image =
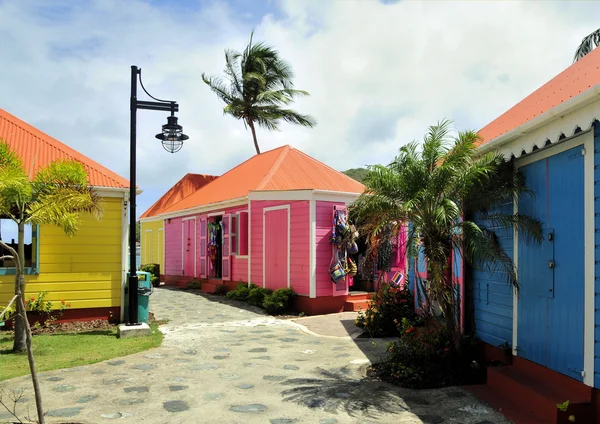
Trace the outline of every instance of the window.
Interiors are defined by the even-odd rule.
[[[39,241],[38,236],[39,230],[39,226],[25,225],[25,244],[24,248],[25,258],[24,268],[25,274],[38,274],[37,270],[39,259]],[[14,249],[18,251],[18,228],[16,223],[9,219],[0,219],[0,239]],[[0,260],[0,275],[6,275],[15,274],[16,262],[10,259]],[[0,247],[0,256],[8,255],[10,253]]]
[[[248,211],[241,211],[231,216],[231,246],[232,254],[240,256],[248,256]]]

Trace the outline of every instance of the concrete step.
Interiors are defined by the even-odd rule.
[[[350,312],[351,311],[357,311],[366,310],[371,302],[370,300],[358,299],[360,300],[348,299],[350,300],[346,300],[344,307],[344,311]]]

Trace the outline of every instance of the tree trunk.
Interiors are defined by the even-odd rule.
[[[25,225],[21,219],[18,225],[18,260],[16,260],[17,274],[15,285],[15,295],[19,296],[22,302],[17,302],[17,313],[15,322],[13,351],[18,352],[23,352],[27,350],[26,339],[26,318],[24,298],[25,294],[24,261],[25,263],[24,244],[24,229]]]
[[[35,397],[36,403],[36,408],[38,416],[38,424],[44,424],[44,415],[42,401],[42,397],[36,370],[32,347],[32,336],[31,329],[26,316],[26,311],[23,314],[23,321],[25,325],[27,355],[31,374]],[[25,306],[22,295],[17,300],[21,307],[21,311],[25,311]]]
[[[256,154],[260,154],[260,150],[258,145],[256,133],[253,121],[249,119],[247,121],[252,133],[253,137],[254,144],[256,152]]]
[[[16,322],[22,324],[25,337],[26,347],[36,402],[36,408],[38,415],[38,424],[45,424],[42,402],[42,397],[36,370],[32,347],[32,336],[31,329],[27,320],[26,310],[23,296],[25,284],[23,271],[24,267],[22,258],[25,257],[19,255],[24,252],[24,244],[19,244],[19,254],[13,248],[8,246],[0,240],[0,245],[9,252],[16,264],[15,289],[15,293],[17,296],[17,309],[18,313]],[[24,228],[24,224],[19,224],[19,238],[20,242]]]

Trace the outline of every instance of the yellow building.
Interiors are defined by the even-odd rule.
[[[141,261],[142,265],[146,264],[155,263],[160,265],[161,278],[164,273],[164,260],[165,256],[164,243],[164,220],[155,216],[162,214],[167,209],[179,202],[216,178],[216,176],[188,173],[151,206],[151,207],[140,216],[140,227]]]
[[[28,173],[33,176],[36,170],[58,159],[78,160],[86,167],[91,185],[95,187],[102,198],[103,217],[100,221],[85,217],[75,237],[67,237],[59,227],[44,225],[26,229],[26,297],[36,297],[42,291],[48,291],[46,299],[51,301],[58,307],[63,300],[71,306],[63,313],[62,319],[106,319],[110,317],[121,318],[127,267],[128,235],[128,181],[115,173],[5,111],[0,108],[0,139],[8,143],[21,158]],[[0,306],[7,304],[14,294],[14,263],[0,261]],[[12,240],[8,221],[0,218],[0,238],[5,234],[4,242],[11,244]]]

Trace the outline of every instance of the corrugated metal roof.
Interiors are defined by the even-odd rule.
[[[218,177],[210,175],[188,173],[160,198],[145,212],[139,218],[147,218],[158,215],[167,210],[169,207],[182,200]]]
[[[354,193],[361,194],[364,190],[365,186],[353,179],[296,149],[286,145],[254,156],[211,182],[179,202],[172,205],[162,212],[174,212],[247,196],[250,191],[258,190],[275,191],[283,191],[307,189]]]
[[[600,83],[600,48],[597,48],[576,62],[500,116],[480,130],[479,133],[483,140],[481,144],[485,144],[541,115],[555,107],[595,86]]]
[[[91,186],[99,187],[122,188],[128,188],[130,183],[126,179],[73,149],[0,108],[0,139],[8,143],[13,151],[20,156],[29,175],[33,177],[39,169],[58,159],[79,161],[86,168]]]

